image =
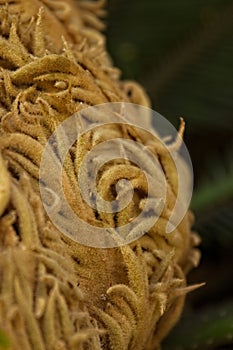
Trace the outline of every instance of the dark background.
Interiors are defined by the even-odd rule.
[[[233,1],[221,0],[108,0],[107,44],[115,65],[122,69],[124,79],[135,79],[145,87],[152,101],[152,107],[178,127],[180,115],[186,120],[185,141],[193,161],[195,184],[192,207],[196,217],[196,221],[194,229],[198,231],[202,239],[201,247],[202,255],[201,265],[189,275],[189,283],[207,282],[206,286],[188,296],[184,313],[179,323],[164,342],[163,350],[208,349],[233,349],[233,193],[233,82]]]

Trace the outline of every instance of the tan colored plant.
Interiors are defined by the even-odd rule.
[[[99,18],[103,13],[103,1],[94,2],[49,0],[1,1],[0,16],[0,244],[0,328],[4,330],[11,342],[11,349],[21,350],[84,349],[96,350],[101,349],[123,350],[158,349],[161,341],[180,316],[186,293],[196,287],[186,287],[185,276],[191,267],[198,264],[199,252],[192,247],[198,244],[198,236],[191,232],[192,216],[189,211],[177,228],[169,235],[165,235],[165,227],[177,196],[177,181],[176,170],[168,152],[152,141],[148,145],[160,162],[167,179],[168,194],[164,211],[155,226],[141,238],[130,245],[109,249],[97,249],[83,246],[66,237],[53,226],[43,209],[39,193],[39,169],[41,157],[47,140],[60,123],[74,113],[88,106],[108,102],[126,101],[148,106],[149,100],[141,88],[135,83],[119,80],[119,71],[113,67],[105,49],[104,38],[100,31],[104,26]],[[110,214],[97,213],[83,201],[76,181],[77,173],[84,155],[96,144],[113,137],[133,139],[145,144],[145,135],[129,126],[124,128],[117,125],[113,128],[98,128],[86,134],[71,148],[64,165],[63,179],[64,191],[74,211],[85,220],[96,226],[121,225],[133,218],[139,213],[147,191],[145,180],[136,166],[124,160],[110,162],[103,170],[98,182],[99,190],[105,198],[110,199],[114,196],[112,187],[119,179],[119,172],[132,181],[135,193],[133,202],[115,218]]]

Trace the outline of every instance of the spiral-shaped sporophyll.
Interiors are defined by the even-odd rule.
[[[75,241],[84,245],[99,248],[109,248],[127,244],[139,238],[153,227],[156,223],[164,209],[168,188],[166,174],[159,160],[159,153],[166,151],[171,159],[176,170],[177,183],[176,200],[169,218],[166,229],[167,234],[173,231],[181,221],[187,212],[191,198],[193,185],[193,177],[192,166],[189,154],[181,136],[169,121],[158,113],[148,108],[134,104],[122,102],[102,104],[86,108],[73,115],[60,124],[47,142],[42,158],[40,168],[40,191],[43,204],[48,216],[56,227]],[[80,148],[78,140],[88,134],[93,135],[95,131],[106,129],[105,137],[96,142],[92,142],[91,147],[87,145],[76,172],[78,188],[84,203],[95,212],[113,216],[118,213],[124,211],[134,199],[134,189],[135,185],[133,172],[125,170],[133,167],[146,184],[147,189],[137,214],[121,225],[115,225],[114,220],[107,224],[100,221],[98,225],[94,225],[80,217],[76,209],[75,213],[66,197],[63,188],[63,175],[65,160],[74,145]],[[97,184],[101,176],[109,176],[109,169],[114,172],[114,190],[115,198],[107,200],[100,195]],[[102,182],[102,186],[112,186],[106,179]],[[121,133],[112,131],[120,128]],[[137,190],[142,190],[138,184]],[[105,175],[102,174],[105,166]]]

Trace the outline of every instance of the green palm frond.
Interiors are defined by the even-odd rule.
[[[209,163],[206,168],[210,170],[204,174],[202,180],[202,184],[195,190],[192,201],[192,208],[196,213],[200,213],[204,210],[210,209],[214,205],[220,204],[228,201],[233,198],[233,158],[232,160],[233,147],[232,147],[226,151],[226,154],[222,154],[220,159],[217,155],[215,159],[210,159]]]
[[[216,349],[221,346],[231,346],[233,343],[233,301],[231,300],[220,304],[214,306],[216,307],[209,307],[197,312],[190,311],[183,315],[178,325],[174,329],[168,338],[164,341],[163,350],[189,350]]]
[[[233,200],[225,204],[225,206],[221,206],[214,210],[201,216],[198,216],[195,225],[195,229],[200,233],[202,240],[202,246],[206,249],[210,250],[214,247],[219,249],[222,248],[227,250],[231,250],[233,245]],[[228,283],[227,279],[225,283]]]
[[[201,183],[194,192],[191,206],[196,215],[196,220],[195,227],[200,233],[202,237],[204,246],[212,246],[214,243],[220,247],[226,247],[233,243],[233,162],[232,155],[233,151],[233,147],[229,147],[229,149],[219,156],[215,155],[209,159],[209,162],[206,166],[206,170],[202,177]]]

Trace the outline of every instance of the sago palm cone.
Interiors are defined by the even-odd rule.
[[[199,252],[194,248],[198,241],[198,236],[191,232],[192,215],[189,211],[175,230],[169,234],[165,234],[165,228],[176,199],[177,191],[176,169],[169,153],[154,144],[154,154],[159,160],[167,180],[168,193],[163,213],[154,226],[139,239],[128,245],[106,249],[87,247],[67,237],[52,224],[43,207],[39,190],[39,167],[44,148],[50,136],[59,124],[74,113],[89,106],[110,102],[130,102],[149,107],[149,101],[142,88],[137,83],[120,81],[119,71],[113,67],[105,48],[105,40],[101,31],[104,25],[100,19],[104,14],[103,1],[43,0],[0,0],[0,225],[0,328],[10,340],[10,350],[100,350],[140,350],[159,349],[161,341],[178,319],[182,310],[186,293],[194,288],[186,286],[186,272],[198,264]],[[113,198],[112,188],[118,180],[118,175],[121,168],[125,178],[130,175],[135,191],[134,199],[126,209],[113,218],[113,214],[97,213],[82,200],[76,179],[80,163],[85,154],[96,144],[114,137],[134,139],[145,144],[144,134],[130,127],[122,128],[117,124],[114,128],[99,128],[84,135],[70,150],[66,159],[63,182],[66,195],[72,208],[79,216],[93,225],[102,226],[113,223],[122,225],[139,214],[141,203],[146,195],[145,180],[136,165],[123,160],[111,161],[103,170],[97,185],[106,198]]]

